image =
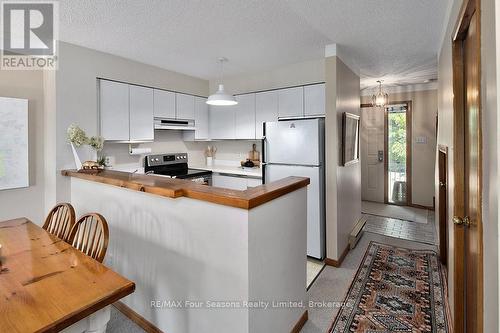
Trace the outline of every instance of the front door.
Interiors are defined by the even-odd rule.
[[[361,118],[361,145],[360,149],[361,157],[361,166],[362,172],[361,176],[362,192],[362,200],[384,203],[384,113],[384,109],[382,108],[362,105]]]

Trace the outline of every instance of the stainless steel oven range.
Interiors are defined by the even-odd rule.
[[[212,171],[196,169],[190,169],[188,166],[188,157],[187,153],[176,153],[174,154],[165,154],[147,155],[144,160],[144,170],[146,174],[151,174],[174,178],[190,180],[203,185],[212,185]]]

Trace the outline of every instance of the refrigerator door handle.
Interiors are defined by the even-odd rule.
[[[266,139],[267,138],[263,137],[261,142],[262,144],[261,150],[262,154],[262,162],[265,163],[266,163],[266,152],[265,154],[266,146]]]
[[[266,163],[262,163],[262,184],[266,184]]]

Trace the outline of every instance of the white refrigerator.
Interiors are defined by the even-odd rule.
[[[290,176],[310,177],[310,184],[307,189],[307,255],[319,259],[325,259],[325,192],[324,169],[324,119],[314,119],[287,120],[275,122],[268,122],[264,123],[263,154],[263,180],[266,184]]]

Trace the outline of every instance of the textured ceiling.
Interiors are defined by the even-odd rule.
[[[66,0],[60,2],[60,39],[69,42],[205,79],[215,78],[218,74],[217,57],[224,56],[231,60],[225,67],[225,72],[228,76],[265,70],[280,66],[323,57],[325,45],[337,42],[360,70],[363,87],[372,87],[377,79],[382,78],[388,84],[400,85],[418,83],[437,77],[437,56],[448,0],[197,0]]]

